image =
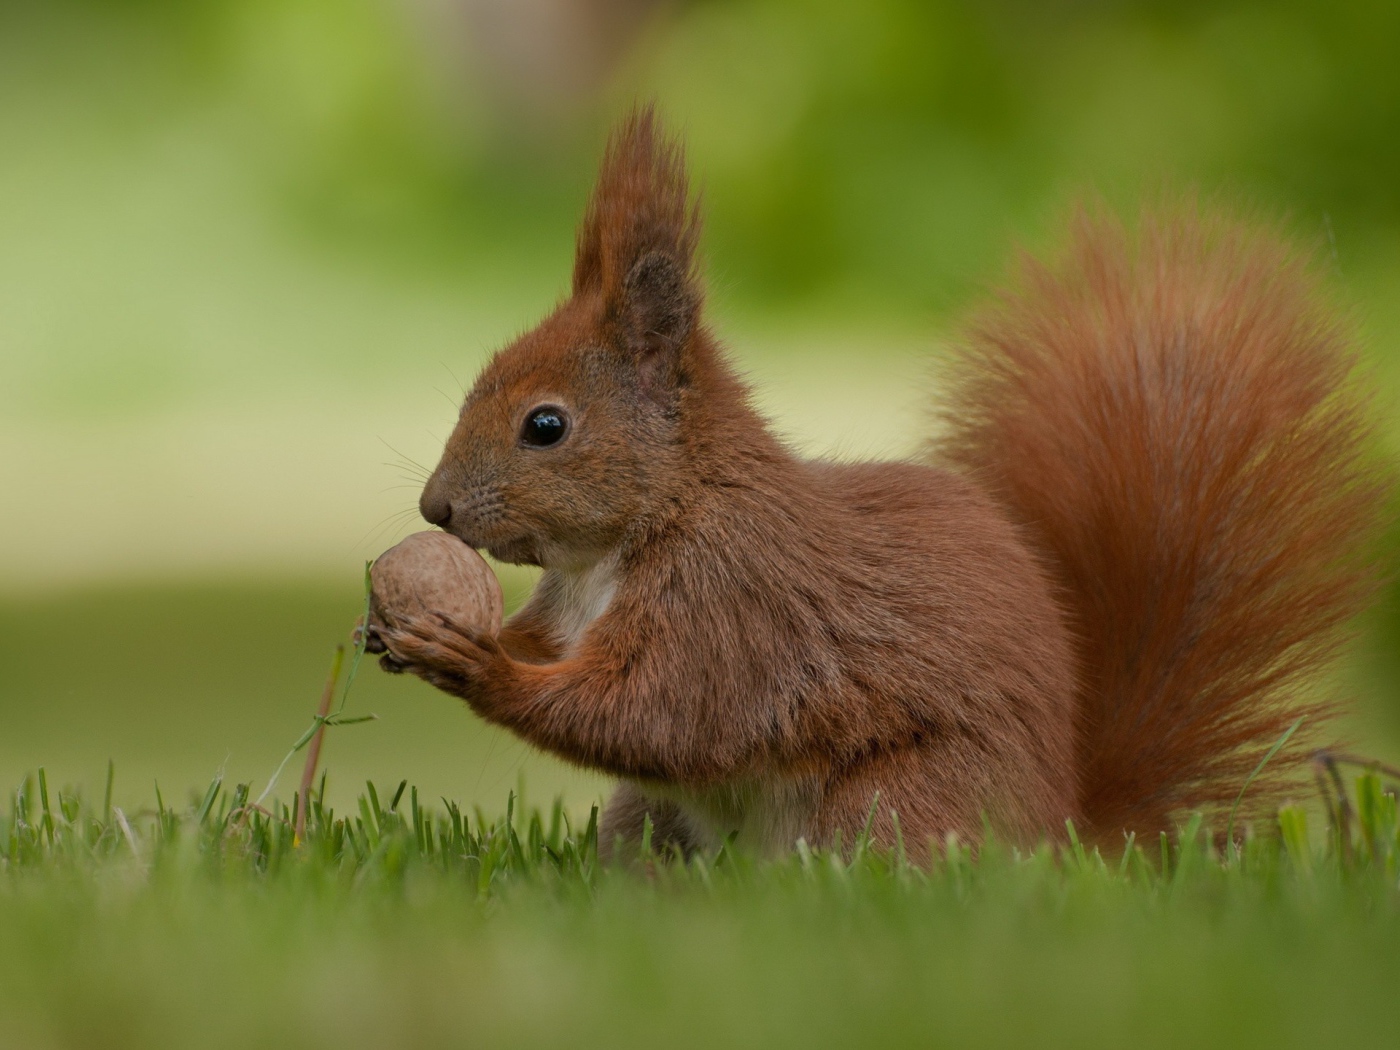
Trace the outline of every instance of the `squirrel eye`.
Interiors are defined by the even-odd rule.
[[[526,446],[536,448],[548,447],[558,443],[566,435],[568,428],[567,416],[563,410],[554,406],[543,406],[532,411],[527,417],[522,427],[520,441]]]

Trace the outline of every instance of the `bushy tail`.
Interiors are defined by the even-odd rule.
[[[1345,325],[1325,300],[1307,260],[1277,236],[1187,208],[1142,221],[1134,234],[1113,220],[1080,214],[1065,252],[1048,265],[1025,259],[1013,287],[976,321],[963,347],[936,456],[976,473],[1041,545],[1077,634],[1082,681],[1078,817],[1103,836],[1126,830],[1156,832],[1185,810],[1230,806],[1259,759],[1300,715],[1315,737],[1327,713],[1313,681],[1344,641],[1347,624],[1375,590],[1378,572],[1368,559],[1382,521],[1386,485],[1374,463],[1368,401],[1356,382],[1357,359]],[[1249,790],[1255,809],[1274,802],[1307,757],[1301,731]]]

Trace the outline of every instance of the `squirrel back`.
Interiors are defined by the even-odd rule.
[[[1346,626],[1376,590],[1378,574],[1369,557],[1381,526],[1387,485],[1370,457],[1374,434],[1348,328],[1326,301],[1308,259],[1271,231],[1208,214],[1189,204],[1143,218],[1135,233],[1113,219],[1079,213],[1066,252],[1049,264],[1023,259],[1016,283],[975,320],[961,346],[933,455],[974,475],[1023,528],[1051,573],[1076,637],[1080,686],[1076,763],[1079,817],[1100,834],[1157,831],[1182,811],[1228,808],[1267,750],[1301,717],[1303,726],[1250,788],[1254,812],[1279,801],[1332,710],[1314,684],[1347,636]]]

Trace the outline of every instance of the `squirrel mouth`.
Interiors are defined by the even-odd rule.
[[[534,552],[534,544],[528,535],[500,536],[496,530],[470,527],[473,523],[461,520],[454,516],[453,520],[443,525],[443,529],[474,549],[485,551],[498,561],[519,564],[539,564],[531,559]]]
[[[484,548],[496,560],[504,563],[522,565],[541,566],[539,554],[533,541],[527,535],[513,539],[492,543]]]

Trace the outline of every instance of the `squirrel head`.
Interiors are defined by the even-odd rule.
[[[475,381],[442,456],[419,501],[424,518],[504,561],[557,566],[588,563],[617,546],[630,528],[667,504],[680,474],[682,404],[707,340],[698,323],[702,296],[694,265],[700,221],[689,197],[681,147],[663,135],[652,108],[636,110],[613,132],[578,236],[571,295],[536,327],[498,352]]]

